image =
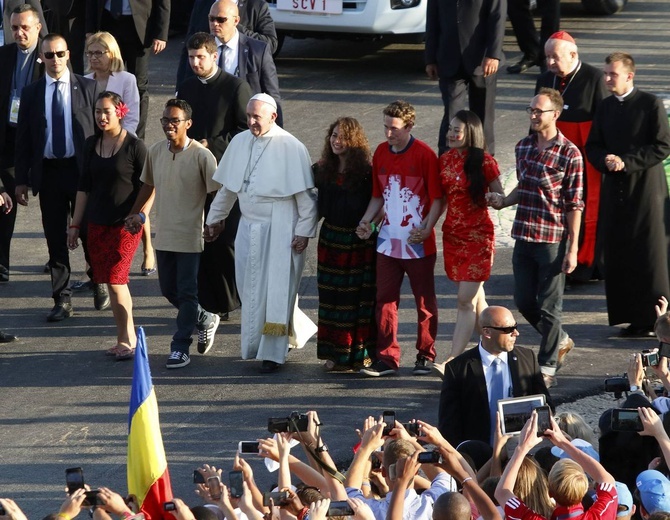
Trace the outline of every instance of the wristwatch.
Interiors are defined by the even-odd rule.
[[[631,385],[630,387],[630,391],[633,392],[638,391],[640,388],[636,385]]]
[[[328,452],[329,451],[328,447],[325,443],[315,449],[315,452],[318,453]]]

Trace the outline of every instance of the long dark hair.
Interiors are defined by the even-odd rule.
[[[468,152],[464,167],[465,174],[469,182],[468,191],[472,200],[475,205],[482,207],[486,207],[485,195],[487,188],[487,183],[483,172],[484,156],[486,149],[486,145],[482,123],[479,117],[473,112],[469,110],[462,110],[456,113],[454,117],[463,123],[465,127],[464,132],[464,141]]]
[[[332,150],[330,139],[334,129],[339,126],[339,141],[346,149],[346,173],[352,172],[355,176],[370,172],[370,150],[367,138],[361,125],[354,117],[340,117],[330,125],[326,134],[324,146],[319,163],[319,167],[326,182],[337,182],[339,175],[339,158]],[[347,186],[355,186],[363,178],[352,178],[352,175],[346,175],[343,184]]]

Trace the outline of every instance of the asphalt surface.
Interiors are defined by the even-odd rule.
[[[37,199],[31,198],[29,208],[20,208],[13,246],[10,283],[0,286],[0,329],[20,335],[19,342],[0,346],[0,497],[13,497],[32,519],[56,510],[63,495],[65,467],[83,466],[87,482],[94,486],[106,485],[124,493],[128,402],[133,364],[116,362],[102,355],[114,343],[115,332],[111,311],[95,312],[90,294],[74,297],[76,316],[62,323],[49,324],[44,319],[51,306],[49,278],[41,270],[47,258]],[[197,465],[207,462],[229,469],[238,441],[264,437],[268,417],[284,416],[293,411],[318,410],[324,425],[324,436],[337,460],[348,460],[363,418],[393,408],[402,422],[417,418],[436,423],[440,383],[435,376],[416,377],[411,374],[415,353],[415,310],[408,284],[403,287],[399,332],[403,350],[403,366],[398,376],[377,379],[323,373],[313,339],[303,350],[292,352],[284,369],[268,377],[258,374],[259,362],[239,360],[239,312],[220,327],[214,349],[205,357],[194,353],[190,367],[169,371],[164,368],[176,313],[160,295],[156,277],[139,276],[142,254],[136,255],[131,275],[135,322],[147,332],[153,378],[159,404],[163,437],[175,495],[197,505],[190,476]],[[288,39],[277,61],[287,129],[307,144],[313,159],[318,159],[328,124],[340,115],[354,115],[362,122],[373,146],[382,141],[381,110],[388,102],[401,97],[417,106],[418,120],[415,136],[435,146],[442,108],[437,85],[424,78],[421,45]],[[629,50],[638,62],[637,86],[658,93],[669,93],[667,43],[670,36],[670,4],[665,1],[631,1],[623,14],[603,18],[586,16],[577,2],[564,3],[562,27],[577,39],[583,60],[599,65],[610,51]],[[564,317],[566,328],[577,344],[559,375],[559,386],[550,392],[558,402],[567,402],[600,393],[605,376],[624,372],[627,354],[654,345],[650,340],[619,340],[616,328],[608,327],[602,282],[571,287],[565,294]],[[498,81],[497,156],[509,187],[513,184],[513,146],[527,131],[525,108],[532,95],[537,70],[518,76],[507,75],[503,68]],[[163,139],[158,122],[164,101],[172,95],[177,58],[183,39],[177,37],[151,63],[151,109],[147,144]],[[513,308],[510,240],[507,232],[513,213],[495,214],[499,226],[497,262],[486,288],[489,303]],[[438,256],[436,278],[440,315],[438,353],[441,360],[448,354],[455,317],[455,293]],[[311,243],[300,292],[302,308],[316,321],[317,303],[315,243]],[[516,312],[520,325],[519,345],[537,348],[539,337]],[[509,64],[520,57],[509,25],[505,45]],[[266,487],[276,478],[253,461],[259,482]],[[84,269],[81,251],[71,254],[75,280]]]

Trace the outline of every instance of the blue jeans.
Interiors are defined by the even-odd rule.
[[[561,325],[562,301],[565,284],[565,276],[561,270],[566,247],[565,241],[558,243],[534,243],[517,240],[514,248],[512,261],[514,277],[514,298],[516,306],[524,317],[542,336],[538,357],[538,361],[542,372],[551,375],[555,374],[560,341],[566,337]]]
[[[192,341],[191,336],[195,327],[202,330],[208,326],[213,319],[213,315],[200,307],[198,300],[198,287],[197,283],[200,260],[200,253],[185,253],[156,250],[159,282],[162,295],[178,310],[177,319],[177,330],[174,335],[171,344],[171,351],[178,351],[188,354],[190,345]]]

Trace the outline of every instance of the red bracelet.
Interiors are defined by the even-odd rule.
[[[308,507],[304,507],[297,516],[297,520],[303,520],[308,513],[309,512],[309,508]]]

